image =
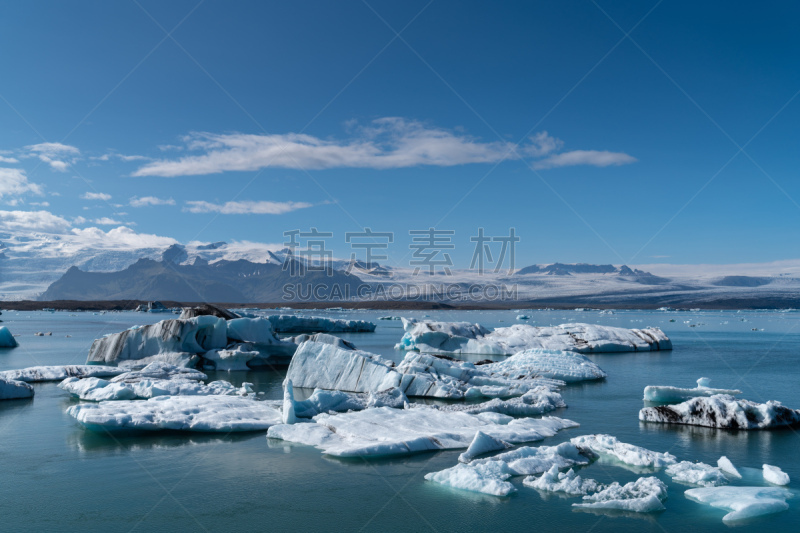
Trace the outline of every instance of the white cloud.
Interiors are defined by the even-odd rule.
[[[34,145],[30,145],[25,147],[31,154],[37,157],[42,161],[49,164],[52,169],[59,171],[66,171],[70,164],[74,163],[80,154],[79,149],[73,146],[57,143],[46,142]]]
[[[82,225],[86,223],[87,219],[81,216],[80,216],[73,218],[72,223],[75,225]]]
[[[29,182],[24,170],[12,168],[0,168],[0,198],[30,193],[38,195],[42,195],[42,188],[37,184]]]
[[[126,155],[113,152],[100,156],[94,157],[90,157],[91,160],[100,161],[109,161],[112,159],[118,159],[124,162],[150,160],[151,158],[145,156],[139,155]]]
[[[134,197],[130,198],[129,205],[133,207],[140,207],[162,205],[175,205],[175,201],[173,198],[163,199],[157,197],[149,196],[144,197]]]
[[[70,223],[64,218],[54,215],[47,211],[0,211],[0,230],[15,232],[21,231],[26,233],[37,232],[60,233],[67,231],[70,227]]]
[[[204,201],[187,201],[187,206],[182,210],[194,213],[203,213],[216,212],[222,214],[281,214],[300,209],[312,207],[312,204],[305,202],[287,202],[253,201],[229,202],[222,204],[215,204]]]
[[[115,225],[119,226],[124,224],[124,223],[108,217],[100,217],[102,218],[95,219],[94,218],[93,223],[100,225]]]
[[[541,169],[582,165],[587,165],[599,167],[616,166],[633,163],[638,160],[628,154],[605,151],[585,150],[576,150],[552,155],[544,159],[534,163],[534,168]]]
[[[355,128],[355,136],[343,141],[323,139],[304,134],[228,134],[194,133],[184,138],[185,148],[191,152],[201,152],[174,159],[158,159],[135,170],[133,176],[157,176],[168,177],[211,174],[229,171],[251,171],[271,167],[300,169],[361,168],[383,169],[413,167],[422,165],[451,166],[478,163],[495,163],[508,159],[539,158],[559,150],[563,143],[544,132],[537,133],[518,147],[513,143],[504,141],[484,142],[470,136],[439,128],[427,126],[421,122],[394,117],[373,120],[368,127]],[[623,163],[621,158],[614,163],[607,163],[597,156],[600,166]],[[572,164],[596,164],[587,157]],[[622,153],[615,155],[628,157],[627,163],[636,160]],[[570,165],[568,157],[560,166]]]
[[[40,207],[48,207],[50,206],[49,202],[45,201],[41,202],[30,202],[30,205]]]
[[[1,155],[0,156],[0,163],[14,164],[19,162],[17,159],[12,157],[5,157]]]
[[[111,195],[106,193],[92,192],[86,192],[79,198],[86,200],[94,200],[109,201],[112,197]]]

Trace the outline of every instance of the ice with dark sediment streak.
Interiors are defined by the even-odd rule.
[[[334,319],[319,317],[296,315],[271,315],[266,318],[272,323],[273,329],[277,333],[332,333],[355,332],[373,332],[377,326],[374,323],[362,320]]]
[[[696,397],[705,396],[711,396],[719,394],[731,395],[732,396],[741,394],[741,390],[731,389],[716,389],[710,387],[710,379],[704,377],[697,380],[697,387],[693,388],[682,388],[670,386],[646,386],[644,390],[644,395],[643,400],[648,401],[662,403],[673,403],[682,402]]]
[[[497,398],[484,402],[475,404],[452,404],[429,407],[447,411],[459,411],[474,414],[485,412],[495,412],[517,417],[541,415],[554,410],[567,407],[561,395],[557,392],[551,390],[547,387],[540,386],[532,389],[521,396],[505,400]]]
[[[791,409],[776,401],[760,403],[735,398],[729,395],[716,395],[709,397],[697,397],[679,404],[642,408],[639,413],[639,421],[691,425],[715,428],[752,430],[753,429],[763,429],[800,424],[800,410]]]
[[[104,378],[113,377],[118,375],[124,373],[127,369],[110,366],[96,365],[54,365],[52,366],[38,366],[21,369],[2,371],[0,373],[0,379],[7,380],[13,380],[27,382],[61,381],[69,377],[83,378],[88,377],[99,377]]]
[[[533,442],[554,435],[560,430],[578,426],[573,421],[553,417],[516,419],[509,416],[493,413],[470,414],[457,412],[445,412],[433,409],[396,409],[388,407],[379,407],[339,414],[321,414],[314,417],[314,423],[284,424],[271,427],[267,437],[303,444],[316,446],[326,454],[341,457],[399,455],[432,450],[467,448],[478,430],[498,439],[511,443]]]
[[[0,326],[0,348],[12,348],[18,346],[17,342],[8,328],[4,326]]]
[[[515,355],[500,363],[478,365],[468,362],[447,359],[426,354],[408,353],[400,364],[375,354],[334,345],[315,342],[304,342],[298,348],[289,367],[287,375],[296,387],[335,390],[350,392],[367,392],[398,388],[408,396],[456,399],[490,397],[508,398],[522,395],[538,387],[546,387],[552,390],[565,385],[565,381],[541,376],[545,365],[540,358],[524,354]],[[586,368],[583,361],[573,361],[577,355],[559,351],[559,355],[547,354],[549,368]],[[565,375],[560,369],[558,375]]]
[[[790,507],[786,501],[793,496],[791,491],[778,487],[726,486],[722,487],[710,487],[690,489],[685,492],[686,497],[696,502],[731,511],[721,519],[727,523],[785,511]]]
[[[587,353],[664,350],[672,349],[671,340],[658,328],[632,329],[577,323],[563,324],[558,326],[538,327],[526,324],[519,324],[490,330],[480,325],[463,322],[442,322],[411,319],[403,319],[405,333],[395,349],[413,350],[425,353],[456,354],[464,353],[494,355],[511,355],[525,350],[538,349]]]
[[[146,431],[172,430],[177,431],[223,432],[262,431],[276,424],[281,424],[281,412],[265,402],[242,396],[207,395],[205,396],[158,396],[147,400],[105,401],[97,403],[83,403],[69,407],[66,412],[88,429],[103,431],[141,430]]]
[[[285,423],[289,424],[295,423],[297,418],[308,419],[322,413],[329,413],[355,411],[377,407],[385,407],[402,408],[409,401],[403,392],[396,388],[382,391],[366,393],[351,393],[334,390],[316,389],[310,397],[304,400],[298,400],[294,399],[293,384],[291,380],[285,380],[284,385],[284,401],[283,408]]]
[[[667,496],[667,486],[657,478],[652,476],[640,478],[633,482],[621,485],[616,481],[599,492],[583,496],[583,503],[577,503],[572,506],[579,509],[598,509],[644,513],[660,511],[665,509],[662,502]]]

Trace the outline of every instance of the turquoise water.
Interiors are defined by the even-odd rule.
[[[729,528],[720,521],[725,512],[687,500],[682,493],[689,487],[672,482],[663,472],[655,474],[670,487],[665,512],[642,516],[577,512],[570,506],[579,499],[542,494],[513,478],[518,493],[502,498],[454,490],[424,481],[423,474],[455,465],[459,451],[428,453],[403,458],[342,460],[326,457],[314,448],[265,439],[264,433],[225,436],[171,433],[116,437],[84,431],[64,410],[75,402],[54,383],[35,384],[35,399],[0,402],[0,505],[3,530],[12,531],[193,531],[264,530],[287,529],[303,531],[532,531],[721,531]],[[791,488],[800,486],[799,436],[795,429],[743,432],[640,423],[637,417],[645,384],[693,386],[698,376],[712,377],[712,385],[743,390],[743,397],[757,401],[778,400],[791,407],[799,408],[800,313],[732,312],[623,312],[525,311],[537,326],[579,321],[626,327],[660,326],[673,339],[674,351],[591,356],[610,376],[604,381],[566,387],[561,393],[569,407],[554,413],[582,424],[541,443],[551,445],[585,433],[609,433],[626,442],[675,454],[680,460],[698,460],[714,465],[720,455],[727,455],[736,466],[760,468],[763,463],[778,465],[793,478]],[[0,351],[0,370],[36,365],[83,363],[92,340],[104,334],[173,316],[130,313],[7,312],[0,317],[18,338],[21,347]],[[393,346],[403,334],[400,321],[376,321],[390,311],[313,312],[317,315],[374,320],[379,325],[375,333],[342,335],[362,349],[398,358]],[[252,383],[270,399],[282,398],[283,370],[211,374],[209,378]],[[429,316],[437,320],[466,320],[492,327],[515,324],[516,311],[472,312],[402,312],[402,316]],[[740,531],[797,531],[800,520],[800,497],[795,498],[786,512],[737,526]],[[631,481],[640,475],[613,465],[594,463],[581,473],[601,481]],[[34,337],[36,331],[53,332],[52,336]]]

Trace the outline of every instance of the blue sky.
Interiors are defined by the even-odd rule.
[[[517,266],[558,261],[620,264],[761,262],[799,258],[800,184],[797,179],[800,106],[799,35],[795,29],[800,7],[788,2],[759,6],[746,2],[700,5],[689,2],[527,2],[523,3],[381,2],[51,2],[3,4],[0,13],[0,197],[0,231],[72,233],[95,227],[107,232],[122,225],[144,243],[161,236],[179,240],[284,242],[283,231],[314,228],[335,233],[328,245],[338,257],[350,256],[344,233],[366,227],[396,233],[389,263],[408,262],[409,229],[455,229],[453,260],[465,268],[474,252],[469,239],[482,226],[488,235],[505,235],[512,226],[523,240],[517,247]]]

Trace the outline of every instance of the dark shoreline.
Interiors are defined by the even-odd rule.
[[[655,301],[643,299],[624,302],[595,302],[589,298],[577,299],[571,300],[528,300],[485,302],[388,301],[332,302],[323,301],[313,302],[246,303],[234,302],[213,302],[214,305],[225,308],[248,308],[271,309],[279,308],[306,309],[328,309],[332,308],[388,310],[488,310],[543,309],[572,310],[579,308],[589,309],[650,310],[666,307],[678,309],[727,310],[766,310],[795,309],[800,308],[800,298],[756,298],[750,299],[734,298],[697,302],[686,300],[670,301],[666,298]],[[112,311],[134,310],[138,305],[149,303],[141,300],[103,300],[85,301],[73,300],[39,301],[25,300],[21,301],[0,301],[0,309],[23,311],[33,311],[47,309],[74,311]],[[182,302],[163,300],[161,302],[168,308],[200,305],[205,302]]]

